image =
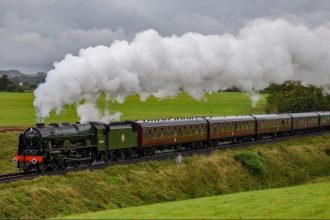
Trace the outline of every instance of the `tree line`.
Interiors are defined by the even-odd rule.
[[[296,112],[326,111],[330,109],[330,95],[326,93],[324,89],[322,88],[311,85],[304,85],[300,82],[294,81],[287,81],[281,84],[277,84],[273,83],[262,92],[269,94],[267,97],[266,112],[270,113],[273,112],[277,113]]]
[[[0,91],[15,92],[23,92],[24,90],[18,85],[11,81],[8,77],[8,75],[2,75],[0,78]]]
[[[19,92],[30,91],[34,90],[37,86],[37,85],[27,82],[22,83],[18,83],[15,81],[15,77],[12,81],[6,74],[1,75],[3,76],[0,75],[0,91],[7,92]]]

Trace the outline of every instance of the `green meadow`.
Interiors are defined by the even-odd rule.
[[[237,115],[263,112],[263,106],[266,104],[265,95],[261,95],[261,98],[256,108],[252,107],[248,95],[236,92],[219,92],[221,93],[206,94],[204,99],[200,101],[194,99],[183,93],[174,98],[170,98],[161,100],[151,97],[143,103],[138,96],[129,96],[123,104],[107,102],[102,97],[98,103],[100,107],[105,106],[112,112],[121,112],[122,116],[121,120],[150,119],[160,118],[183,117],[208,116],[221,115]],[[33,105],[34,98],[33,93],[10,93],[0,92],[0,126],[25,125],[30,125],[36,123],[36,114]],[[56,115],[53,111],[50,117],[46,121],[46,123],[55,122],[64,122],[62,121],[74,122],[78,120],[76,113],[75,105],[71,105],[64,108],[60,115]]]
[[[329,201],[330,195],[330,181],[327,182],[276,189],[272,189],[239,193],[227,195],[210,197],[149,205],[137,207],[118,209],[81,214],[63,217],[65,219],[242,219],[306,219],[310,218],[315,219],[330,219]]]

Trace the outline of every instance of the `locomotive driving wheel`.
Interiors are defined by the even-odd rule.
[[[44,163],[39,163],[37,166],[37,172],[44,173],[46,171],[47,167],[48,166]]]

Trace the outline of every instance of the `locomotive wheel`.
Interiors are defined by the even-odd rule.
[[[70,164],[75,168],[78,168],[80,165],[80,161],[74,161]]]
[[[67,169],[69,165],[69,163],[65,160],[61,161],[61,163],[59,165],[60,169]]]
[[[29,172],[30,171],[30,167],[28,165],[24,164],[23,164],[22,168],[25,173]]]
[[[94,161],[94,153],[93,155],[91,151],[90,154],[89,154],[91,159],[87,161],[88,165],[92,165]]]
[[[47,167],[44,163],[39,163],[41,164],[38,164],[37,168],[37,172],[44,173],[46,171]]]

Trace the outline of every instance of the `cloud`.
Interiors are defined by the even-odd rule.
[[[18,68],[29,72],[44,71],[49,70],[54,62],[62,59],[66,53],[77,54],[80,48],[101,45],[109,45],[115,40],[131,40],[136,33],[148,29],[153,29],[165,36],[169,36],[173,34],[181,35],[187,32],[197,32],[203,34],[222,34],[228,32],[235,34],[249,21],[258,18],[284,18],[292,22],[303,24],[309,27],[319,26],[330,22],[330,2],[326,0],[271,0],[267,1],[261,0],[249,0],[248,4],[245,0],[207,0],[203,1],[195,0],[170,0],[166,1],[138,0],[133,1],[127,0],[27,0],[23,1],[17,0],[1,0],[0,5],[0,57],[0,68]]]

